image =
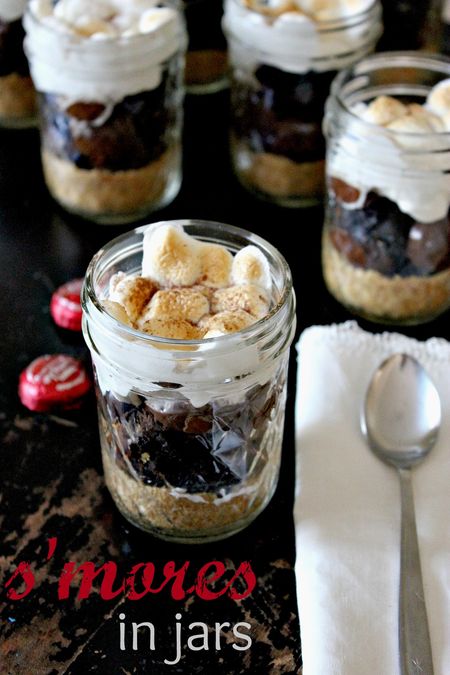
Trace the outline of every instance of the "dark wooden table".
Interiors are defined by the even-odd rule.
[[[293,567],[295,557],[293,528],[295,352],[292,358],[282,469],[277,493],[266,511],[244,532],[221,543],[186,547],[166,544],[134,529],[119,515],[105,487],[102,476],[95,406],[92,399],[82,414],[58,418],[28,412],[17,399],[18,374],[35,356],[62,351],[89,360],[81,335],[70,338],[55,327],[49,315],[49,299],[55,287],[73,277],[82,276],[91,257],[101,245],[127,228],[96,227],[67,216],[52,203],[44,188],[39,161],[37,132],[0,133],[0,303],[1,307],[0,468],[0,675],[81,674],[118,675],[132,673],[279,674],[298,673],[302,665]],[[187,100],[185,174],[182,190],[175,202],[151,220],[190,217],[217,220],[239,225],[261,234],[280,249],[293,269],[298,301],[299,331],[309,325],[344,321],[351,317],[326,293],[321,276],[320,255],[321,210],[281,210],[252,199],[236,184],[229,166],[227,146],[227,93]],[[122,575],[138,562],[154,562],[159,571],[167,561],[192,561],[189,574],[194,575],[203,563],[213,560],[225,561],[230,568],[248,559],[257,575],[258,585],[250,597],[239,603],[228,598],[207,602],[192,596],[185,602],[173,601],[168,591],[132,603],[120,597],[106,602],[95,591],[87,600],[77,600],[74,591],[68,600],[57,600],[58,577],[66,561],[84,562],[90,560],[99,565],[108,560],[115,561]],[[178,665],[166,666],[163,659],[173,659],[175,613],[181,612],[183,625],[199,620],[206,623],[246,621],[251,624],[252,648],[238,652],[224,639],[220,651],[216,650],[212,634],[209,651],[185,651]],[[119,649],[119,616],[123,612],[128,622],[154,622],[158,641],[154,652],[143,639],[137,651]],[[19,561],[30,561],[37,582],[32,592],[21,601],[7,601],[4,585]],[[405,331],[420,338],[446,334],[446,322],[443,318],[426,327]],[[47,562],[48,538],[58,537],[55,555]]]

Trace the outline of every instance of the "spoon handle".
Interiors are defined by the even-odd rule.
[[[433,669],[430,639],[424,595],[415,518],[411,473],[410,469],[398,469],[401,489],[401,549],[400,572],[399,623],[400,666],[402,675],[433,675]]]

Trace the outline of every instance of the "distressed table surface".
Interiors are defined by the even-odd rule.
[[[0,133],[0,304],[1,308],[0,471],[0,675],[84,674],[118,675],[151,673],[294,674],[301,672],[301,654],[293,567],[295,554],[292,515],[294,479],[294,404],[295,356],[293,351],[282,468],[278,490],[268,509],[246,531],[224,542],[197,547],[172,546],[133,529],[117,512],[103,482],[94,402],[92,398],[82,415],[56,417],[30,414],[17,399],[18,374],[33,358],[44,353],[65,352],[89,360],[80,335],[69,339],[57,330],[49,316],[49,300],[53,289],[70,278],[82,276],[93,253],[105,242],[128,228],[95,227],[67,216],[52,203],[44,188],[39,162],[37,132]],[[185,177],[180,197],[152,220],[190,217],[224,221],[245,227],[266,237],[282,251],[293,269],[298,301],[299,330],[311,324],[346,320],[351,317],[325,292],[320,272],[320,229],[323,216],[320,210],[284,211],[255,201],[236,185],[229,167],[227,151],[227,94],[187,101]],[[96,590],[86,600],[77,600],[75,590],[67,600],[57,599],[58,578],[65,561],[84,562],[90,560],[98,565],[110,560],[117,563],[120,579],[138,562],[153,562],[160,573],[167,560],[182,564],[189,559],[188,582],[206,561],[223,560],[231,570],[243,560],[249,560],[257,576],[257,585],[250,597],[238,603],[226,597],[207,602],[191,595],[183,601],[173,601],[167,589],[137,602],[125,601],[122,595],[105,602]],[[179,612],[182,626],[200,620],[210,627],[209,651],[183,650],[181,660],[171,667],[163,662],[175,658],[175,615]],[[128,639],[125,650],[119,649],[120,614],[129,622],[153,622],[156,630],[156,650],[150,651],[148,642],[142,641],[134,652]],[[21,601],[7,601],[4,586],[19,561],[30,561],[35,575],[35,589]],[[225,632],[218,650],[213,626],[226,621],[251,623],[252,647],[246,651],[234,650],[230,634]],[[424,328],[406,331],[420,338],[445,334],[444,319]],[[58,537],[55,554],[47,561],[48,538]]]

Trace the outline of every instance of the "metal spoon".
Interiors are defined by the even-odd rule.
[[[421,462],[435,445],[441,423],[441,406],[438,392],[423,367],[413,358],[404,354],[397,354],[384,361],[374,374],[367,392],[361,422],[361,427],[371,449],[379,458],[397,469],[401,488],[401,544],[399,610],[399,634],[400,668],[402,675],[433,675],[432,655],[424,595],[416,527],[411,476],[411,468]]]

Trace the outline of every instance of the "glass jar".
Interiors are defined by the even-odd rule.
[[[97,34],[80,34],[61,30],[54,17],[38,16],[32,0],[25,16],[26,41],[25,46],[40,102],[42,161],[46,182],[51,195],[68,211],[102,224],[118,224],[134,221],[165,205],[175,197],[181,184],[181,143],[184,57],[187,39],[183,17],[177,0],[165,0],[154,11],[165,12],[160,24],[146,32],[107,34],[108,25]]]
[[[415,133],[406,131],[404,118],[388,128],[361,118],[365,105],[380,96],[390,96],[407,105],[411,123],[413,106],[422,115],[430,115],[428,101],[426,110],[420,107],[433,87],[450,77],[450,62],[442,57],[410,52],[391,52],[370,57],[337,76],[327,107],[325,126],[328,143],[327,167],[328,201],[323,240],[323,272],[328,289],[349,310],[374,321],[396,324],[414,324],[431,320],[450,306],[450,235],[449,216],[450,192],[450,133],[444,130]]]
[[[248,525],[268,504],[276,488],[281,457],[289,350],[295,332],[295,302],[290,271],[279,252],[258,236],[231,226],[208,222],[179,221],[187,233],[200,240],[223,245],[233,254],[250,243],[259,248],[269,261],[273,284],[272,308],[268,315],[240,332],[196,341],[173,340],[151,336],[120,324],[101,305],[107,296],[110,278],[119,270],[131,275],[141,270],[144,226],[112,241],[95,256],[88,269],[83,293],[84,335],[91,352],[96,380],[102,452],[106,483],[119,509],[126,518],[140,528],[165,539],[190,543],[212,541],[234,534]]]
[[[365,10],[345,18],[323,21],[313,21],[299,12],[288,11],[278,16],[270,16],[250,8],[244,0],[226,0],[224,26],[228,40],[232,82],[231,152],[236,175],[242,184],[256,195],[284,206],[309,206],[322,200],[324,189],[325,142],[322,133],[322,121],[325,102],[337,70],[355,62],[373,50],[381,31],[381,7],[377,0],[369,0]]]
[[[196,94],[213,93],[222,89],[228,85],[227,70],[228,72],[226,41],[221,28],[221,22],[223,11],[223,0],[184,0],[186,21],[189,38],[188,51],[186,57],[185,81],[188,93]]]
[[[29,74],[28,63],[23,50],[24,31],[22,25],[22,15],[27,4],[26,0],[0,0],[0,127],[22,128],[34,125],[36,121],[36,99],[33,84]]]

